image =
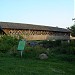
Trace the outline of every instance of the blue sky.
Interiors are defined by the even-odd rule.
[[[21,23],[36,24],[41,25],[52,26],[56,27],[56,26],[64,28],[72,26],[73,24],[72,18],[74,18],[74,0],[0,0],[0,21],[7,22],[16,22]]]

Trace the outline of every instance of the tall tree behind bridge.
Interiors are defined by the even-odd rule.
[[[69,28],[68,26],[68,28],[71,32],[71,34],[74,38],[75,36],[75,24],[73,25]]]

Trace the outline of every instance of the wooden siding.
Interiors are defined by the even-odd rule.
[[[65,40],[66,38],[66,40],[70,39],[70,33],[62,32],[56,32],[43,30],[36,30],[24,29],[26,30],[18,29],[3,29],[3,30],[7,35],[16,36],[18,37],[19,35],[23,37],[24,39],[29,40],[51,40],[64,39]]]

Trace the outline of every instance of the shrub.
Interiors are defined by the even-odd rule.
[[[18,42],[18,39],[17,38],[5,35],[1,37],[0,40],[0,51],[4,53],[5,53],[9,51],[15,46],[17,46]]]
[[[75,61],[75,56],[73,55],[62,54],[60,55],[55,56],[58,58],[58,59],[70,62]]]
[[[24,55],[26,59],[26,57],[29,58],[38,58],[39,54],[41,53],[45,53],[46,51],[46,49],[39,46],[32,47],[28,46],[25,48],[24,54],[25,53]]]
[[[42,44],[44,48],[48,48],[60,46],[61,44],[61,40],[51,41],[49,41],[51,40],[47,41],[46,40],[39,43]]]

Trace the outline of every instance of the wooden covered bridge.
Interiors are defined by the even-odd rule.
[[[65,40],[69,40],[70,38],[70,31],[67,29],[55,27],[48,26],[44,26],[29,24],[15,23],[7,22],[0,22],[0,34],[3,35],[4,34],[13,36],[17,36],[18,38],[19,35],[26,39],[27,40],[59,40],[57,39]]]

